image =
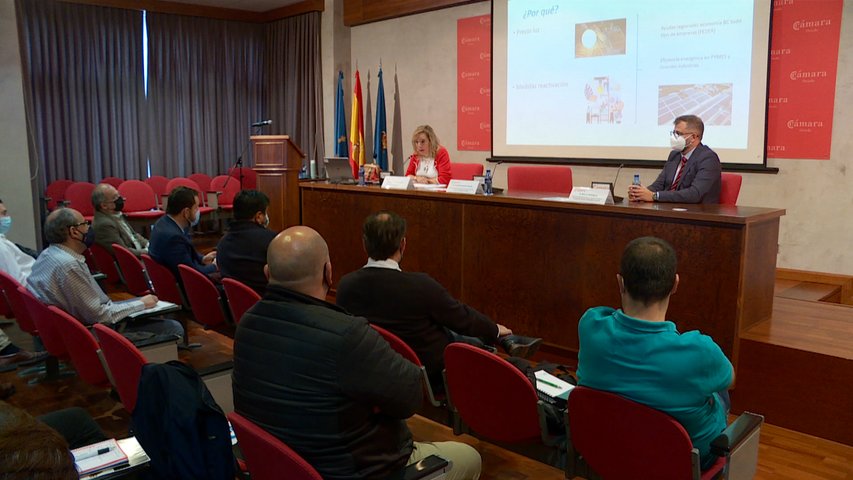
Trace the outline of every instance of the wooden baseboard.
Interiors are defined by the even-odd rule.
[[[838,285],[841,289],[840,300],[840,304],[853,305],[853,276],[847,275],[806,271],[793,269],[777,268],[776,273],[776,278],[782,280],[791,280],[805,282],[819,283],[831,285]]]

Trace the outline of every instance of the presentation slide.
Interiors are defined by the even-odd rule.
[[[653,1],[553,0],[549,1],[495,0],[493,20],[493,156],[618,160],[665,160],[674,119],[679,115],[694,114],[702,118],[705,125],[704,143],[717,151],[723,163],[764,164],[766,90],[771,0]]]

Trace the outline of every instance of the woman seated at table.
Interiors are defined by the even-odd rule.
[[[409,163],[405,176],[413,177],[416,183],[435,184],[448,184],[451,178],[451,164],[447,150],[441,145],[433,129],[428,125],[422,125],[415,129],[412,139],[412,144],[415,152],[409,159]]]

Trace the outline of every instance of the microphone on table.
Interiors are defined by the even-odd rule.
[[[265,120],[263,121],[256,122],[252,124],[251,123],[251,127],[259,127],[271,125],[273,123],[272,120]]]
[[[620,164],[617,170],[614,180],[611,194],[612,193],[614,201],[614,203],[621,203],[624,199],[623,197],[617,196],[615,194],[615,189],[616,183],[618,179],[619,174],[624,166],[624,162],[623,164]]]

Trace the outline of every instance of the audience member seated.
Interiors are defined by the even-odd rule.
[[[236,279],[256,291],[259,295],[263,296],[267,283],[267,279],[264,273],[268,245],[277,234],[267,228],[269,221],[268,208],[270,199],[263,193],[256,190],[243,190],[236,195],[233,204],[234,219],[230,224],[229,229],[217,245],[217,265],[223,277]]]
[[[138,256],[147,252],[148,240],[133,230],[126,218],[122,213],[125,201],[116,188],[111,185],[103,183],[96,186],[92,194],[92,201],[95,211],[93,222],[93,227],[95,234],[95,242],[103,247],[114,255],[112,244],[118,244],[126,248]]]
[[[2,200],[0,200],[0,270],[9,275],[21,284],[25,286],[27,278],[31,274],[34,258],[20,250],[18,246],[6,238],[6,234],[11,230],[12,220]],[[21,363],[35,363],[47,357],[47,352],[31,352],[23,350],[13,344],[5,332],[0,331],[0,369],[14,368],[10,366]],[[5,394],[4,398],[10,396],[14,389],[8,387],[0,388],[0,398]]]
[[[422,393],[418,368],[395,352],[363,318],[353,317],[340,308],[325,301],[332,280],[332,267],[326,242],[315,230],[297,225],[278,234],[269,246],[267,271],[269,282],[265,296],[243,316],[235,334],[233,384],[235,411],[279,438],[299,454],[326,479],[375,479],[398,478],[406,466],[434,453],[453,462],[450,479],[478,478],[481,466],[479,454],[470,446],[455,442],[415,443],[405,421],[421,405]]]
[[[447,149],[440,145],[439,140],[431,126],[427,125],[421,125],[413,132],[412,141],[414,152],[410,157],[405,176],[413,177],[416,183],[435,184],[448,184],[451,179],[451,163]]]
[[[178,265],[188,265],[196,270],[218,280],[219,274],[215,263],[216,251],[211,252],[203,256],[193,246],[190,236],[191,227],[197,225],[200,219],[200,206],[198,193],[191,188],[180,186],[172,190],[168,196],[166,215],[159,219],[153,226],[149,245],[149,254],[154,260],[170,269],[175,277],[180,282]]]
[[[732,365],[712,338],[697,331],[679,333],[674,322],[665,320],[670,297],[675,292],[679,282],[676,253],[666,241],[652,237],[641,237],[630,242],[624,250],[617,279],[623,308],[597,307],[589,309],[581,318],[578,326],[579,348],[577,376],[579,385],[615,393],[671,415],[684,427],[701,456],[703,469],[712,465],[716,458],[710,454],[710,442],[725,429],[729,400],[727,390],[733,381],[734,374]]]
[[[94,243],[94,230],[78,211],[70,208],[59,208],[50,213],[45,221],[44,230],[45,237],[49,244],[36,261],[27,282],[29,290],[44,303],[57,306],[87,325],[102,323],[113,327],[132,340],[140,339],[155,334],[183,336],[184,330],[179,322],[169,319],[154,318],[126,319],[127,315],[155,306],[158,300],[153,294],[115,303],[104,293],[90,273],[82,253]]]
[[[0,478],[10,480],[74,480],[79,479],[73,456],[69,450],[69,444],[59,433],[45,424],[38,421],[26,412],[0,401],[0,453]]]
[[[444,368],[443,351],[450,342],[459,341],[483,347],[498,343],[512,356],[529,357],[538,347],[542,339],[518,336],[505,326],[494,323],[490,318],[456,299],[440,284],[427,274],[404,272],[399,268],[406,248],[406,221],[395,213],[383,211],[369,215],[363,223],[363,244],[369,258],[364,267],[343,277],[337,290],[336,303],[352,314],[366,317],[369,321],[389,330],[411,346],[426,368],[433,390],[443,391],[442,372]]]

